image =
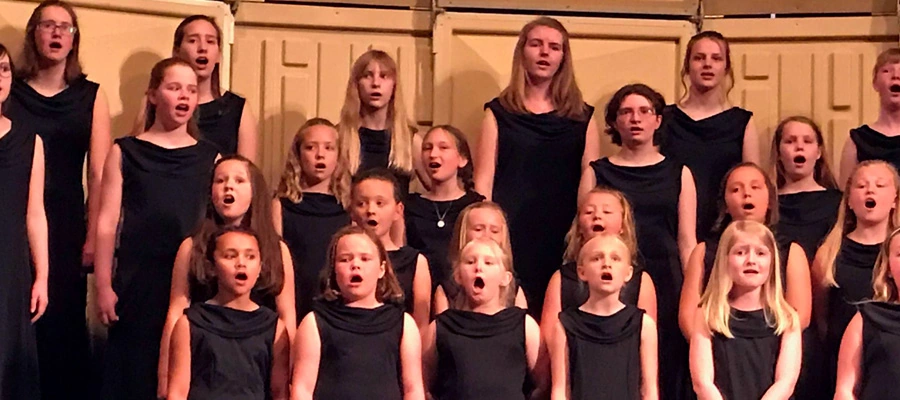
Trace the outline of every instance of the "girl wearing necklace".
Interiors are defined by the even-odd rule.
[[[405,220],[408,245],[422,253],[428,261],[432,279],[432,290],[449,277],[450,265],[448,257],[448,248],[456,221],[461,211],[471,204],[482,201],[484,197],[474,191],[474,184],[472,180],[473,168],[470,149],[463,133],[453,126],[445,125],[433,128],[425,135],[421,150],[421,157],[427,174],[432,184],[431,189],[423,194],[411,194],[407,200],[405,211]]]

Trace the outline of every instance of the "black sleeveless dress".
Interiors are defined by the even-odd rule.
[[[775,371],[781,346],[781,337],[775,334],[775,330],[767,324],[763,309],[749,312],[732,309],[729,326],[734,338],[728,338],[716,332],[712,338],[712,347],[715,376],[713,381],[724,398],[730,400],[759,400],[775,381]]]
[[[416,271],[419,252],[415,249],[409,246],[404,246],[397,250],[389,251],[388,254],[393,270],[403,292],[405,311],[412,314],[414,307],[413,284]]]
[[[862,339],[862,364],[858,394],[858,400],[877,400],[884,399],[887,394],[895,391],[897,384],[900,380],[900,305],[876,302],[861,303],[859,308],[863,323]]]
[[[576,400],[594,399],[599,400],[637,400],[641,398],[641,388],[642,372],[640,350],[644,311],[627,304],[623,309],[610,316],[601,316],[585,312],[577,308],[570,308],[560,313],[559,318],[566,334],[569,363],[568,368],[571,399]]]
[[[834,278],[837,286],[829,289],[827,317],[827,331],[825,340],[826,350],[830,358],[828,365],[831,383],[835,382],[838,352],[845,329],[858,310],[857,304],[865,300],[871,299],[873,295],[872,276],[874,267],[880,248],[881,244],[864,245],[854,241],[845,236],[841,244],[841,248],[835,260],[834,271]]]
[[[30,304],[32,280],[32,267],[27,236],[26,218],[36,135],[14,120],[10,131],[0,138],[0,202],[3,206],[0,213],[0,264],[0,331],[0,399],[11,399],[35,400],[42,398],[39,383],[38,355],[34,328],[31,323]]]
[[[317,400],[339,399],[344,400],[403,400],[400,351],[405,315],[401,307],[393,304],[386,304],[374,309],[351,308],[337,302],[315,302],[313,308],[321,343],[319,370],[313,398]]]
[[[578,308],[588,300],[590,293],[587,283],[580,280],[577,273],[577,267],[576,262],[567,262],[560,267],[560,290],[561,310],[567,310],[573,308]],[[626,283],[620,292],[619,298],[623,303],[636,306],[638,302],[641,286],[641,277],[642,269],[636,267],[632,279]]]
[[[794,242],[803,248],[811,266],[819,247],[836,221],[837,212],[842,195],[839,190],[829,189],[828,190],[779,195],[779,222],[776,230],[781,237]],[[815,400],[830,397],[822,382],[827,380],[825,372],[826,359],[823,345],[815,327],[812,323],[803,333],[803,363],[794,394],[795,400]]]
[[[863,125],[850,131],[850,138],[856,146],[857,150],[856,156],[859,163],[868,160],[885,160],[896,168],[900,169],[900,136],[887,136],[873,129],[867,125]]]
[[[295,283],[297,320],[300,321],[311,309],[314,296],[319,292],[320,272],[326,263],[328,247],[333,235],[342,228],[350,224],[350,217],[335,196],[319,193],[303,193],[300,203],[294,203],[286,198],[281,198],[283,238],[291,252],[293,262]]]
[[[45,151],[45,207],[48,224],[50,267],[48,281],[48,296],[52,300],[36,327],[43,396],[47,399],[76,399],[88,397],[88,368],[75,368],[71,366],[89,366],[89,343],[85,316],[87,287],[85,272],[81,265],[82,250],[86,236],[86,212],[82,173],[86,155],[90,147],[94,105],[99,85],[82,76],[70,82],[69,87],[51,97],[43,96],[22,80],[14,80],[5,114],[28,132],[37,133],[43,140]]]
[[[583,121],[561,117],[553,113],[537,114],[517,114],[506,110],[496,98],[484,105],[491,110],[496,119],[498,130],[496,167],[493,186],[493,200],[501,206],[509,217],[509,229],[513,255],[523,290],[529,305],[541,305],[549,280],[562,260],[565,244],[565,236],[577,210],[577,191],[579,183],[587,129],[594,110],[587,104]],[[536,319],[540,318],[540,307],[530,307],[529,313]]]
[[[271,373],[273,358],[273,348],[278,318],[275,312],[263,306],[254,311],[243,311],[221,306],[203,303],[195,303],[184,312],[190,324],[191,362],[191,374],[189,398],[193,400],[237,398],[266,400],[271,398]]]
[[[681,333],[678,323],[678,308],[683,277],[678,245],[678,210],[681,191],[683,166],[668,156],[662,161],[653,165],[637,167],[619,166],[610,162],[608,158],[603,158],[591,163],[598,186],[607,186],[623,192],[633,209],[640,262],[653,280],[656,290],[658,309],[658,330],[661,348],[667,349],[667,355],[660,364],[661,393],[684,393],[690,376],[687,370],[688,345]]]
[[[411,173],[406,172],[390,167],[390,155],[391,135],[388,130],[374,130],[363,127],[359,127],[360,151],[360,163],[357,172],[361,172],[376,168],[388,168],[394,173],[400,185],[401,194],[405,195],[409,193],[410,182],[412,178]]]
[[[838,208],[843,194],[837,189],[828,189],[823,191],[816,191],[779,195],[779,220],[776,230],[779,235],[790,241],[796,242],[804,251],[811,266],[819,247],[836,222]]]
[[[698,121],[694,120],[675,105],[669,105],[664,110],[662,131],[664,135],[661,150],[663,154],[686,166],[692,171],[697,190],[697,230],[698,240],[702,240],[712,229],[718,215],[717,202],[722,181],[730,168],[740,163],[742,159],[744,133],[751,117],[752,112],[736,107]]]
[[[450,309],[436,316],[436,344],[438,361],[435,387],[432,393],[436,400],[491,399],[526,399],[525,387],[528,380],[528,370],[525,339],[525,325],[526,311],[516,307],[509,307],[493,315]]]
[[[113,288],[118,297],[116,312],[120,319],[109,329],[103,385],[103,399],[156,399],[157,369],[161,335],[168,308],[174,258],[181,242],[196,225],[202,216],[209,192],[208,185],[217,151],[214,145],[202,140],[194,145],[170,150],[133,136],[115,140],[121,150],[122,186],[122,207],[113,281]]]
[[[433,290],[451,276],[451,265],[448,254],[449,246],[457,219],[462,210],[471,204],[485,200],[483,196],[474,192],[468,192],[457,200],[447,201],[431,201],[416,193],[412,194],[407,198],[405,206],[405,220],[408,245],[422,253],[428,262],[431,276]]]
[[[227,90],[221,97],[212,101],[199,105],[199,117],[197,122],[204,139],[216,145],[221,155],[229,155],[237,153],[238,133],[245,103],[245,99]]]

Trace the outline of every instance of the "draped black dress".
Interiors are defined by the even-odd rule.
[[[198,108],[199,112],[198,126],[204,138],[217,146],[220,154],[225,155],[236,154],[238,145],[238,133],[245,103],[245,98],[227,90],[221,97],[210,102],[200,104]]]
[[[391,134],[388,130],[374,130],[363,127],[359,128],[360,150],[360,163],[357,173],[376,168],[388,168],[393,172],[399,183],[401,192],[404,196],[409,193],[410,182],[413,176],[409,173],[390,167],[390,156]]]
[[[38,134],[43,139],[45,150],[45,208],[48,222],[50,266],[48,280],[48,294],[51,299],[45,314],[36,324],[43,399],[74,399],[87,398],[89,346],[85,313],[87,289],[86,276],[81,265],[82,250],[86,236],[86,213],[82,171],[91,141],[94,105],[99,86],[82,75],[71,81],[66,89],[50,97],[43,96],[22,80],[14,81],[5,114],[27,131]]]
[[[900,305],[886,303],[870,302],[860,304],[859,308],[863,323],[862,336],[862,364],[858,396],[859,400],[873,400],[884,399],[890,393],[895,393],[897,384],[900,380]]]
[[[900,169],[900,136],[888,136],[871,128],[869,125],[863,125],[850,131],[850,138],[856,146],[857,151],[856,155],[859,162],[870,160],[885,160],[896,168]]]
[[[281,198],[283,237],[292,255],[295,282],[297,321],[301,320],[311,310],[312,300],[319,292],[320,272],[326,263],[327,250],[333,235],[342,228],[350,224],[350,217],[334,196],[320,193],[304,193],[299,203],[294,203],[286,198]]]
[[[781,336],[776,335],[774,329],[768,325],[763,310],[747,311],[732,309],[729,327],[734,337],[728,338],[718,332],[712,336],[712,346],[715,375],[714,382],[719,391],[726,400],[759,400],[775,381],[775,371],[781,346]]]
[[[688,167],[692,172],[697,190],[697,230],[698,240],[703,240],[712,229],[718,214],[717,201],[721,184],[728,170],[741,162],[743,158],[743,141],[745,131],[753,112],[736,107],[700,120],[694,120],[675,105],[669,105],[664,109],[662,130],[663,136],[661,148],[662,153]]]
[[[115,310],[120,319],[109,330],[102,395],[104,399],[156,399],[158,360],[161,336],[168,308],[174,258],[181,242],[196,225],[202,216],[209,194],[208,190],[213,164],[218,152],[215,146],[203,140],[194,145],[172,149],[164,148],[135,137],[126,137],[115,140],[122,152],[122,209],[112,287],[119,298]]]
[[[0,259],[0,340],[0,399],[36,400],[41,398],[41,391],[39,386],[38,355],[34,328],[30,321],[30,307],[32,279],[32,268],[27,235],[26,217],[35,144],[35,134],[13,120],[12,128],[0,138],[0,205]]]
[[[581,171],[581,160],[584,154],[587,129],[594,110],[587,104],[583,120],[568,119],[552,113],[536,114],[519,114],[506,110],[496,98],[484,106],[496,117],[498,131],[496,167],[493,186],[493,200],[501,206],[508,215],[511,245],[518,275],[529,305],[542,305],[548,282],[562,260],[565,244],[565,236],[576,213],[577,205],[577,192]],[[531,306],[528,311],[535,319],[540,319],[540,307]]]

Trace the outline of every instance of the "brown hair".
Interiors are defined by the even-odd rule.
[[[890,48],[880,53],[877,58],[874,66],[872,71],[873,75],[873,81],[874,81],[879,69],[889,64],[895,64],[900,63],[900,49],[896,48]]]
[[[174,34],[173,47],[173,54],[177,54],[184,39],[186,27],[193,22],[198,21],[205,21],[212,25],[216,32],[216,39],[221,51],[222,35],[221,29],[218,25],[213,17],[202,15],[191,15],[182,20],[176,29]],[[221,53],[220,54],[220,62],[217,62],[210,76],[210,86],[214,98],[220,98],[222,94],[220,86],[220,72],[219,65],[221,61]]]
[[[178,58],[171,57],[157,62],[151,70],[150,79],[147,92],[148,97],[144,114],[144,131],[148,130],[155,123],[156,115],[156,107],[149,99],[149,93],[150,91],[159,89],[167,71],[171,67],[178,65],[193,69],[190,64],[183,60]],[[199,140],[201,136],[197,122],[197,108],[195,108],[194,114],[187,125],[187,132],[194,138]]]
[[[262,172],[251,161],[240,155],[230,155],[220,158],[215,164],[207,193],[211,193],[216,169],[226,161],[241,161],[247,168],[252,190],[251,201],[248,209],[239,226],[256,232],[259,245],[262,268],[259,282],[256,287],[277,296],[281,293],[284,283],[284,269],[280,236],[275,230],[272,215],[271,195]],[[192,236],[192,246],[190,264],[190,276],[192,285],[206,295],[214,294],[212,285],[215,281],[215,277],[208,274],[209,269],[208,258],[210,238],[214,233],[223,229],[224,222],[210,199],[207,203],[206,213]]]
[[[305,122],[294,136],[276,192],[276,196],[280,198],[286,198],[295,203],[302,202],[302,188],[305,179],[301,161],[301,150],[307,132],[314,126],[325,126],[334,130],[336,126],[326,118],[312,118]],[[329,190],[343,206],[349,205],[349,176],[345,165],[341,162],[339,142],[335,131],[335,143],[338,153],[337,164],[331,178]]]
[[[725,201],[725,195],[729,178],[737,170],[743,168],[751,168],[757,171],[763,176],[768,194],[768,206],[766,211],[764,224],[770,229],[774,229],[778,222],[779,217],[778,196],[777,189],[767,173],[759,166],[752,162],[742,162],[729,170],[721,181],[717,200],[718,206],[719,214],[714,225],[713,232],[721,232],[729,226],[733,221],[732,217],[727,211],[727,205]]]
[[[352,66],[347,86],[345,100],[341,111],[338,129],[342,161],[348,168],[350,174],[355,174],[359,168],[360,158],[360,140],[359,136],[361,103],[358,87],[358,82],[363,76],[371,62],[377,62],[385,72],[394,78],[394,87],[388,107],[386,124],[390,133],[389,167],[406,172],[413,172],[413,164],[412,145],[414,132],[410,125],[402,94],[402,88],[396,62],[386,52],[379,50],[369,50],[358,58]]]
[[[45,0],[35,8],[27,23],[22,58],[21,69],[16,72],[17,78],[26,80],[35,77],[40,69],[40,62],[41,56],[38,50],[35,38],[37,27],[41,21],[43,9],[54,6],[62,8],[71,16],[72,25],[76,30],[73,35],[72,47],[66,58],[66,65],[64,75],[65,82],[69,84],[83,75],[82,68],[79,59],[80,37],[80,30],[76,14],[73,7],[68,2],[57,0]]]
[[[266,290],[274,285],[273,279],[273,275],[271,270],[272,266],[266,262],[261,245],[262,241],[259,235],[252,229],[246,226],[223,226],[212,232],[206,242],[201,246],[206,250],[200,263],[203,269],[202,272],[204,276],[205,282],[203,289],[206,291],[203,293],[211,298],[218,292],[218,278],[216,273],[215,256],[215,251],[218,245],[218,239],[228,233],[238,233],[253,237],[255,239],[260,256],[260,273],[254,286],[254,290],[262,288]],[[283,282],[283,275],[281,278]]]
[[[402,192],[400,185],[394,173],[385,168],[373,168],[356,174],[352,177],[351,192],[351,201],[355,196],[358,185],[367,180],[375,180],[391,184],[392,188],[392,197],[398,204],[402,203],[405,196]]]
[[[616,130],[616,124],[618,116],[618,112],[624,99],[633,94],[644,97],[650,103],[653,108],[654,114],[657,118],[661,118],[666,104],[663,96],[658,92],[644,84],[639,83],[626,85],[619,89],[608,102],[606,108],[605,113],[606,133],[611,136],[612,143],[622,146],[621,134]],[[653,140],[653,145],[658,145],[660,142],[661,129],[657,129],[654,133]]]
[[[14,71],[14,64],[11,55],[6,47],[0,42],[0,59],[4,56],[8,56],[11,70]],[[4,115],[7,111],[6,106],[7,103],[5,101],[2,103],[0,103],[0,116]]]
[[[726,38],[720,33],[716,31],[703,31],[693,36],[689,41],[686,47],[687,48],[683,62],[680,76],[682,85],[684,89],[684,93],[679,102],[684,103],[689,96],[689,90],[690,79],[684,80],[689,77],[690,69],[690,61],[694,47],[699,40],[708,39],[716,42],[724,53],[725,63],[726,79],[722,81],[728,87],[723,93],[722,103],[727,103],[727,96],[733,88],[735,80],[732,65],[730,47]]]
[[[786,182],[784,167],[780,160],[780,142],[782,141],[785,127],[792,122],[802,123],[808,125],[815,133],[818,148],[820,153],[820,157],[815,164],[813,177],[818,184],[829,189],[837,189],[838,185],[829,165],[827,149],[824,144],[824,138],[820,128],[812,119],[804,116],[793,116],[783,119],[776,128],[771,147],[770,157],[775,173],[775,181],[777,188],[781,188]]]
[[[320,298],[329,301],[335,301],[343,297],[336,281],[335,264],[337,260],[337,249],[339,242],[344,236],[359,235],[366,237],[376,246],[378,258],[384,267],[384,275],[378,281],[375,296],[378,302],[402,304],[404,295],[395,275],[386,250],[378,239],[361,227],[352,225],[348,225],[337,232],[332,238],[327,255],[327,261],[322,271],[322,281],[321,285],[322,291]]]
[[[544,26],[560,32],[563,38],[563,57],[558,70],[552,79],[549,90],[551,100],[555,108],[555,113],[559,116],[582,121],[588,119],[588,110],[584,102],[582,93],[577,84],[575,76],[568,31],[558,20],[548,17],[541,17],[526,24],[520,31],[513,56],[511,77],[508,85],[499,95],[499,101],[503,108],[509,111],[521,114],[529,114],[528,110],[524,103],[525,89],[528,83],[528,79],[524,64],[524,49],[527,43],[529,33],[538,26]]]
[[[474,164],[470,148],[465,135],[461,130],[451,125],[440,125],[432,128],[428,131],[423,139],[423,142],[433,132],[437,130],[442,130],[448,133],[454,140],[456,145],[456,149],[460,156],[468,161],[464,167],[458,168],[457,177],[461,184],[462,189],[466,191],[474,191]]]
[[[575,262],[582,248],[586,242],[579,226],[579,218],[581,210],[589,196],[593,194],[608,194],[616,198],[619,202],[623,210],[622,221],[622,227],[619,236],[629,249],[632,264],[638,263],[638,251],[635,224],[632,207],[624,194],[620,191],[609,187],[601,186],[597,186],[579,198],[576,215],[565,237],[566,247],[563,257],[563,263]]]

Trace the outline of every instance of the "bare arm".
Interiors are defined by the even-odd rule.
[[[599,130],[595,119],[591,118],[586,131],[585,146],[581,164],[583,170],[589,168],[589,163],[600,158],[601,156],[601,146]]]
[[[116,236],[120,213],[123,180],[121,168],[122,153],[118,145],[114,145],[109,152],[104,168],[101,193],[101,205],[97,225],[96,253],[95,262],[95,284],[97,291],[97,303],[99,310],[101,323],[108,325],[118,320],[115,308],[117,301],[117,296],[112,288],[112,272],[114,253],[116,245]]]
[[[694,321],[696,325],[692,330],[692,335],[690,341],[689,359],[690,363],[690,371],[692,380],[693,388],[698,397],[698,400],[723,400],[723,397],[714,383],[715,374],[712,350],[712,342],[711,333],[706,322],[701,313],[696,313]]]
[[[532,317],[526,315],[525,320],[525,333],[526,355],[530,375],[535,385],[535,387],[531,394],[530,398],[535,400],[540,399],[544,399],[549,388],[550,384],[550,380],[549,359],[546,344],[542,338],[540,329],[538,325]]]
[[[640,276],[641,282],[640,290],[637,305],[637,307],[645,311],[648,316],[656,322],[657,316],[657,300],[655,286],[651,278],[647,272],[642,272]]]
[[[759,138],[753,117],[751,117],[745,129],[743,141],[742,160],[745,162],[752,162],[760,166],[760,161]]]
[[[161,398],[167,391],[167,387],[170,343],[176,324],[184,314],[184,310],[190,306],[189,277],[189,266],[193,244],[192,238],[187,238],[181,244],[176,255],[173,268],[169,307],[166,320],[162,334],[158,367],[158,386],[157,391]]]
[[[291,355],[290,344],[291,339],[283,321],[279,318],[275,332],[275,338],[273,344],[273,352],[270,387],[273,400],[288,400],[290,393],[289,389],[290,377],[290,359]]]
[[[498,139],[498,125],[495,117],[490,109],[486,109],[484,118],[482,122],[481,131],[477,146],[475,147],[474,164],[474,181],[476,191],[484,196],[487,201],[491,201],[494,181],[494,175],[496,170]]]
[[[800,373],[802,355],[801,332],[801,327],[795,326],[782,334],[780,350],[775,370],[775,380],[760,400],[773,400],[786,399],[790,398],[793,392]]]
[[[694,178],[689,168],[683,167],[682,171],[681,188],[678,206],[678,235],[677,240],[683,271],[689,261],[692,250],[696,247],[697,243],[696,221],[697,211],[697,193]]]
[[[290,339],[293,340],[297,325],[295,293],[294,268],[290,251],[285,243],[281,241],[280,246],[282,256],[282,260],[284,272],[284,282],[282,290],[276,299],[276,307],[279,317],[284,324]]]
[[[249,104],[245,101],[242,113],[240,126],[238,127],[237,153],[247,158],[255,163],[257,159],[258,145],[258,136],[257,121]]]
[[[861,315],[858,311],[846,329],[840,345],[837,374],[837,382],[834,400],[856,400],[855,392],[861,378],[862,352],[862,320]]]
[[[678,320],[683,334],[688,340],[692,340],[693,334],[693,330],[696,324],[696,315],[701,295],[703,275],[703,260],[706,249],[705,242],[697,245],[690,256],[685,273],[679,304],[679,313]]]
[[[96,247],[96,236],[97,220],[100,210],[101,183],[105,161],[111,145],[111,123],[108,102],[105,92],[101,88],[96,94],[93,111],[90,144],[88,155],[87,184],[88,188],[87,205],[87,234],[82,253],[82,266],[88,266],[93,264]]]
[[[551,400],[568,400],[570,396],[569,383],[569,358],[567,346],[567,339],[563,325],[557,319],[553,326],[552,330],[548,329],[551,339],[548,343],[551,363],[551,378],[552,376]]]
[[[436,321],[433,322],[422,331],[422,339],[423,345],[422,349],[423,371],[423,375],[425,384],[426,392],[430,392],[433,388],[434,380],[436,378],[438,357],[436,345]]]
[[[281,203],[280,199],[276,198],[272,202],[272,214],[273,222],[275,229],[279,236],[283,237],[283,212]]]
[[[551,277],[546,290],[543,305],[541,319],[541,328],[543,339],[550,344],[557,329],[558,315],[561,311],[561,273],[558,269]]]
[[[434,293],[433,308],[434,315],[436,316],[446,311],[449,307],[449,303],[442,285],[438,285]]]
[[[315,318],[315,314],[311,312],[304,317],[298,329],[294,353],[295,357],[294,368],[291,381],[291,400],[312,400],[318,376],[318,371],[321,353],[321,339],[318,332],[317,323]]]
[[[642,325],[640,351],[642,374],[641,390],[642,396],[642,400],[659,400],[658,372],[658,341],[656,325],[653,319],[649,315],[644,315]]]
[[[528,310],[528,306],[527,299],[524,294],[524,292],[520,286],[517,290],[517,294],[515,300],[515,306],[522,309],[527,310]]]
[[[415,321],[408,315],[404,315],[404,321],[403,334],[400,345],[400,359],[402,375],[401,380],[404,394],[403,400],[425,400],[425,394],[423,384],[422,367],[421,338],[418,332]]]
[[[413,295],[413,311],[412,315],[417,325],[417,327],[424,330],[428,326],[429,322],[431,303],[431,278],[429,268],[427,261],[423,255],[419,254],[417,260],[416,269],[414,274],[412,291]]]
[[[851,174],[858,163],[857,152],[857,148],[852,139],[848,137],[844,144],[841,155],[840,169],[838,185],[839,188],[843,188],[847,181],[851,178]]]
[[[588,165],[589,166],[583,169],[578,189],[578,198],[580,199],[586,194],[597,186],[596,175],[592,167]]]
[[[811,269],[810,276],[812,295],[812,317],[815,319],[816,327],[821,338],[825,338],[827,327],[827,321],[829,289],[824,281],[827,267],[824,263],[824,259],[826,251],[824,244],[818,250]]]
[[[189,321],[186,316],[181,316],[175,325],[172,335],[171,347],[170,351],[171,357],[169,361],[167,397],[170,400],[186,400],[189,394],[191,378],[191,364],[190,329]]]
[[[809,326],[812,306],[812,298],[810,282],[810,269],[806,255],[802,248],[795,243],[791,243],[787,264],[786,279],[786,286],[785,296],[788,303],[797,311],[802,330]]]
[[[35,323],[44,313],[48,304],[49,245],[47,220],[44,203],[45,162],[43,140],[35,134],[35,139],[31,172],[29,180],[29,188],[26,215],[26,225],[27,235],[34,271],[34,280],[32,287],[30,301],[30,311],[33,316],[31,321]]]
[[[428,176],[426,168],[421,157],[421,153],[423,138],[423,136],[418,133],[414,133],[412,140],[412,154],[414,170],[419,181],[426,190],[431,190],[431,184],[430,177]]]

